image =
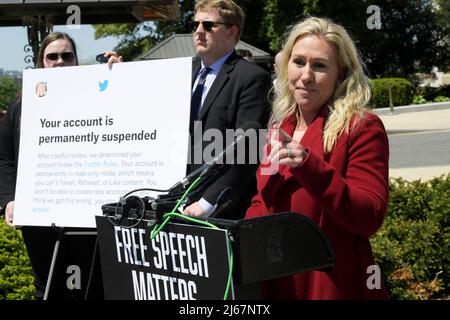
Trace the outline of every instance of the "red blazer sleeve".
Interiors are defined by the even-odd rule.
[[[266,183],[262,179],[262,177],[268,177],[261,174],[261,170],[267,169],[270,165],[267,160],[267,156],[269,155],[271,150],[270,145],[268,142],[269,136],[268,132],[266,139],[266,143],[263,148],[263,158],[260,165],[257,170],[256,174],[258,187],[258,192],[252,199],[250,207],[247,209],[246,213],[245,218],[252,218],[264,216],[269,214],[270,212],[265,203],[262,197],[261,192],[261,184]]]
[[[247,209],[245,218],[247,219],[252,218],[264,216],[270,213],[264,202],[261,196],[261,192],[258,192],[252,199],[250,207]],[[261,167],[259,167],[256,174],[258,178],[259,175],[260,176]]]
[[[331,160],[329,164],[311,151],[299,167],[290,169],[295,177],[308,192],[322,207],[327,215],[338,225],[347,231],[365,236],[369,236],[375,233],[382,224],[387,209],[388,195],[388,172],[389,146],[387,136],[383,125],[380,119],[374,115],[370,115],[359,123],[357,128],[350,133],[347,144],[340,144],[333,153],[344,152],[348,155],[339,155],[348,161],[344,177],[333,165]]]

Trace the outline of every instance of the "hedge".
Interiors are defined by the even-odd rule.
[[[450,174],[424,182],[418,180],[409,182],[399,178],[390,180],[390,197],[387,216],[381,229],[370,239],[376,261],[384,275],[385,281],[393,299],[450,299],[450,228],[449,224],[450,212]],[[20,231],[9,228],[2,219],[0,223],[0,299],[32,299],[34,290],[32,274]]]
[[[0,77],[0,112],[7,109],[8,107],[12,102],[21,88],[21,85],[18,83],[13,79],[9,77]]]
[[[33,274],[21,233],[21,232],[7,226],[3,216],[0,216],[1,221],[0,222],[0,300],[11,299],[17,300],[30,299],[34,298]]]
[[[436,98],[440,96],[442,97],[446,97],[450,98],[450,84],[438,87],[430,87],[428,86],[419,88],[419,94],[423,96],[427,101],[435,101]]]
[[[391,87],[393,104],[395,106],[400,106],[407,105],[411,104],[413,98],[412,89],[412,84],[409,80],[401,78],[384,78],[378,79],[371,80],[372,88],[373,93],[371,103],[372,108],[385,108],[390,107],[389,102],[389,87]]]
[[[385,276],[385,282],[390,290],[393,299],[450,299],[450,228],[449,224],[450,212],[450,174],[424,182],[419,180],[408,182],[400,178],[390,180],[390,197],[387,216],[381,229],[371,239],[375,259]]]

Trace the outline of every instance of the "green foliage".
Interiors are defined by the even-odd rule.
[[[95,34],[94,32],[95,39],[99,39],[99,38],[111,36],[115,37],[128,36],[133,35],[134,32],[136,27],[136,24],[128,23],[130,24],[99,24],[94,26],[95,30]]]
[[[424,104],[430,102],[428,101],[421,95],[415,95],[413,98],[413,99],[412,103],[415,104]]]
[[[9,77],[1,77],[0,80],[0,113],[2,110],[6,110],[9,105],[14,99],[16,95],[20,90],[20,85],[13,79]]]
[[[104,24],[94,25],[96,39],[104,37],[113,36],[119,38],[119,43],[114,49],[118,54],[122,55],[125,61],[130,61],[147,51],[157,43],[169,37],[175,33],[188,33],[192,32],[190,24],[192,18],[195,0],[180,0],[179,4],[181,16],[177,21],[149,21],[137,24]]]
[[[244,31],[240,39],[256,47],[266,51],[270,52],[268,43],[267,38],[265,34],[265,27],[263,21],[265,14],[263,10],[266,0],[242,0],[238,1],[234,1],[240,5],[244,12],[246,17],[245,20]]]
[[[400,78],[385,78],[381,79],[375,79],[371,81],[373,89],[372,104],[373,108],[385,108],[389,107],[389,88],[391,88],[393,105],[396,106],[409,105],[412,101],[412,85],[410,81],[406,79]]]
[[[179,0],[179,8],[181,13],[181,17],[176,21],[155,21],[155,34],[154,39],[156,43],[167,38],[176,33],[182,34],[187,33],[191,33],[193,32],[191,24],[193,17],[193,12],[195,4],[195,0]]]
[[[430,86],[424,87],[419,87],[420,93],[426,100],[430,101],[434,101],[435,98],[439,96],[450,97],[450,84],[438,87],[428,87]]]
[[[124,61],[129,61],[133,59],[151,48],[155,42],[154,41],[154,24],[146,22],[141,24],[135,24],[131,23],[127,24],[102,24],[94,25],[95,33],[95,39],[111,36],[119,38],[119,43],[114,49],[119,55],[123,56]]]
[[[442,96],[438,96],[436,97],[435,97],[433,101],[436,102],[446,102],[450,101],[450,98],[448,97]]]
[[[408,78],[419,72],[429,73],[434,66],[445,72],[450,68],[450,30],[448,0],[363,0],[359,1],[349,0],[332,1],[326,0],[235,0],[242,7],[247,16],[242,40],[268,52],[275,53],[281,49],[284,36],[292,25],[309,15],[328,17],[344,26],[354,38],[371,77],[383,77],[392,76]],[[97,37],[112,35],[120,37],[120,45],[116,48],[128,61],[175,33],[192,33],[189,23],[193,16],[194,0],[178,0],[181,16],[177,21],[166,21],[146,22],[136,25],[100,27],[101,31],[95,33]],[[381,12],[381,29],[369,29],[366,22],[373,13],[367,13],[368,5],[377,5]],[[433,1],[438,1],[442,10],[433,10]]]
[[[0,300],[14,300],[33,299],[34,295],[33,274],[22,236],[20,231],[11,228],[5,224],[3,216],[0,216],[1,221],[0,222]]]
[[[437,33],[442,35],[440,36],[442,43],[447,45],[447,50],[450,46],[450,1],[446,0],[435,0],[435,3],[439,10],[436,10],[436,15]],[[447,67],[443,66],[440,66],[441,71],[449,71],[450,67],[447,63]],[[444,96],[450,97],[450,93]]]
[[[317,13],[317,4],[318,0],[308,0],[286,1],[266,1],[263,10],[264,12],[262,28],[262,32],[268,41],[269,49],[275,52],[281,49],[285,35],[291,26],[304,17],[309,14]]]
[[[384,77],[391,76],[410,78],[417,72],[429,72],[435,66],[444,71],[450,68],[450,29],[448,17],[448,0],[442,0],[442,5],[446,10],[436,11],[433,7],[433,0],[375,0],[371,1],[365,0],[358,1],[348,0],[333,1],[325,0],[294,0],[290,1],[274,0],[265,0],[263,19],[248,23],[261,23],[262,34],[268,47],[273,51],[278,51],[281,46],[283,35],[289,26],[309,15],[328,17],[344,26],[354,38],[371,77]],[[380,10],[381,29],[369,29],[366,22],[373,13],[367,13],[367,8],[371,5],[376,5]]]
[[[399,178],[390,180],[390,197],[386,219],[381,229],[370,239],[376,261],[385,276],[385,281],[393,299],[450,299],[450,174],[424,182],[418,180],[409,182]],[[12,229],[5,225],[4,220],[1,216],[0,228],[0,299],[32,299],[34,288],[32,284],[33,276],[20,231]]]
[[[382,228],[371,240],[375,259],[386,276],[386,283],[394,299],[449,299],[450,293],[450,172],[448,175],[433,179],[427,182],[416,181],[408,182],[400,178],[392,179],[390,183],[390,199],[388,209],[388,213]]]
[[[370,4],[378,5],[381,10],[382,19],[381,20],[382,26],[381,30],[373,30],[369,32],[362,30],[358,34],[357,39],[362,42],[360,46],[365,61],[372,77],[382,77],[393,76],[407,78],[411,78],[413,74],[420,72],[429,73],[434,65],[442,70],[447,69],[450,65],[449,59],[450,53],[448,49],[450,38],[446,29],[441,28],[433,4],[434,0],[399,0],[395,1],[385,0],[370,1]]]

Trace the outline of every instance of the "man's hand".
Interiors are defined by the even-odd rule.
[[[123,60],[122,56],[119,56],[116,52],[112,51],[106,51],[104,54],[104,56],[109,58],[107,63],[110,69],[111,69],[113,64],[115,63],[119,63],[123,62]]]
[[[205,215],[206,213],[206,212],[200,205],[197,200],[197,202],[192,203],[191,205],[184,209],[183,214],[186,215],[196,217],[201,217]]]

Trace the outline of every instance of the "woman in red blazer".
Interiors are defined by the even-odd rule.
[[[290,211],[305,215],[317,223],[329,239],[335,254],[335,266],[332,272],[310,271],[268,281],[263,286],[263,298],[288,299],[388,299],[388,294],[380,279],[374,280],[374,270],[379,270],[375,265],[368,237],[375,233],[381,226],[387,209],[388,193],[388,163],[389,153],[387,136],[381,120],[365,108],[368,104],[371,96],[368,81],[363,72],[362,64],[354,44],[344,28],[326,19],[309,18],[294,26],[284,46],[277,77],[277,93],[269,125],[268,142],[266,146],[267,157],[263,161],[257,172],[258,192],[246,214],[246,218],[250,218]]]

